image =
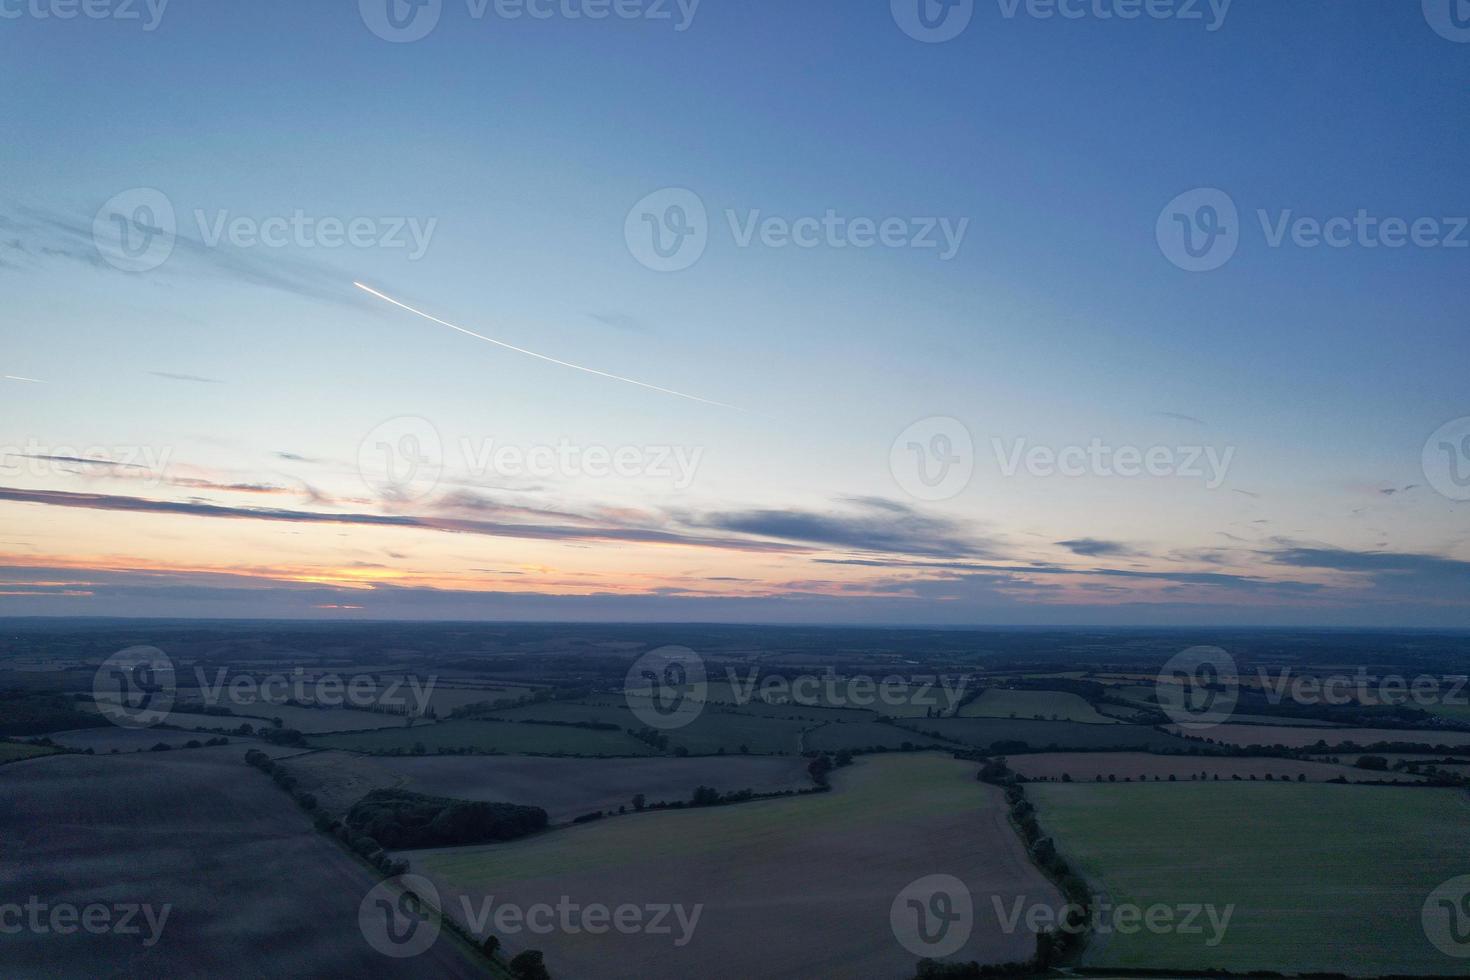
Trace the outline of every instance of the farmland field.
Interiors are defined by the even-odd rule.
[[[314,747],[364,752],[391,752],[412,753],[421,744],[427,752],[468,749],[484,753],[599,756],[642,756],[656,753],[652,747],[622,731],[596,730],[557,725],[543,725],[464,719],[457,719],[441,723],[404,727],[401,722],[397,727],[370,731],[333,733],[308,738]]]
[[[1064,722],[959,717],[942,719],[909,719],[899,722],[906,727],[936,734],[967,745],[987,749],[1000,742],[1022,742],[1033,752],[1050,748],[1065,749],[1181,749],[1189,747],[1184,740],[1147,726],[1122,724],[1098,725]]]
[[[803,759],[793,757],[651,758],[595,760],[516,756],[364,757],[335,752],[305,754],[284,765],[328,809],[342,813],[373,788],[398,787],[431,795],[538,806],[546,809],[554,824],[594,811],[631,807],[632,796],[642,793],[648,802],[688,801],[696,787],[707,784],[722,792],[750,789],[760,793],[811,788],[812,784]]]
[[[709,705],[688,725],[667,731],[671,748],[681,746],[694,755],[714,754],[722,750],[729,754],[741,753],[743,747],[753,754],[795,754],[797,745],[797,734],[812,725],[810,721],[762,717]],[[625,705],[604,702],[594,703],[560,701],[521,706],[497,711],[491,717],[512,720],[530,719],[543,721],[588,722],[617,725],[619,729],[640,730],[648,725]]]
[[[1348,743],[1367,746],[1382,742],[1454,746],[1470,746],[1470,731],[1382,729],[1368,728],[1334,728],[1325,730],[1311,727],[1223,724],[1183,734],[1232,746],[1279,745],[1296,748],[1313,746],[1324,740],[1329,746]],[[1169,730],[1179,732],[1178,726],[1170,725]]]
[[[1432,890],[1447,878],[1467,871],[1462,845],[1470,834],[1470,804],[1462,790],[1444,789],[1214,782],[1185,785],[1047,784],[1027,787],[1042,825],[1084,874],[1114,902],[1236,905],[1223,943],[1208,949],[1199,935],[1134,933],[1097,937],[1083,962],[1097,967],[1224,968],[1235,970],[1338,971],[1358,975],[1404,972],[1470,974],[1470,962],[1450,959],[1430,945],[1420,925],[1420,908]]]
[[[808,750],[832,752],[844,750],[859,751],[873,749],[899,750],[905,743],[922,746],[936,745],[945,748],[964,748],[959,744],[931,737],[909,729],[878,722],[850,722],[838,724],[827,724],[806,733],[803,737],[803,746]]]
[[[1018,755],[1009,760],[1010,768],[1030,779],[1059,780],[1065,773],[1075,782],[1094,782],[1097,777],[1136,780],[1174,777],[1187,782],[1203,773],[1210,779],[1231,780],[1235,775],[1244,780],[1265,778],[1296,780],[1304,774],[1309,783],[1345,778],[1351,782],[1391,780],[1418,782],[1417,776],[1368,771],[1351,766],[1291,759],[1162,755],[1124,752],[1081,752],[1077,753],[1043,753]]]
[[[1117,724],[1117,719],[1101,714],[1089,703],[1076,694],[1058,691],[1011,690],[991,688],[984,691],[979,698],[960,709],[959,717],[983,717],[1032,719],[1038,716],[1042,719],[1100,724]]]
[[[60,750],[42,746],[32,745],[16,742],[0,741],[0,765],[53,754]]]
[[[139,916],[144,936],[78,933],[65,937],[31,931],[5,936],[2,973],[9,980],[67,977],[261,976],[483,977],[452,943],[441,942],[417,961],[388,960],[368,946],[358,928],[358,905],[375,880],[328,838],[314,831],[310,822],[270,780],[246,768],[240,760],[243,748],[232,747],[119,757],[67,755],[0,766],[0,903],[25,903],[31,895],[49,896],[52,901],[170,906],[154,945],[143,944],[150,931]]]
[[[703,906],[697,929],[686,946],[674,946],[671,936],[557,932],[542,936],[501,936],[511,952],[529,945],[544,950],[553,975],[581,980],[719,978],[901,977],[911,975],[916,958],[896,942],[888,922],[894,896],[921,875],[943,873],[959,877],[976,893],[1058,899],[1052,887],[1032,868],[1008,823],[1000,790],[974,781],[975,767],[933,753],[865,758],[835,775],[833,793],[707,809],[657,812],[618,817],[505,845],[404,853],[416,872],[429,874],[443,895],[524,905],[561,900],[610,905],[657,903]],[[1029,957],[1035,940],[1023,930],[1009,935],[983,917],[958,957],[991,962]]]

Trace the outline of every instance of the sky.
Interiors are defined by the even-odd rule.
[[[0,615],[639,620],[943,625],[1282,625],[1470,627],[1470,388],[1468,384],[1470,13],[1445,1],[1225,0],[381,0],[223,4],[126,0],[0,1]]]

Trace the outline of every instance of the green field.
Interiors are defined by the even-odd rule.
[[[1193,784],[1038,784],[1027,788],[1043,828],[1088,879],[1114,902],[1236,905],[1223,942],[1207,949],[1203,935],[1135,933],[1095,937],[1083,961],[1088,966],[1123,968],[1321,971],[1366,975],[1410,972],[1460,975],[1470,973],[1470,962],[1448,958],[1429,943],[1420,925],[1420,909],[1432,890],[1445,880],[1470,871],[1463,843],[1470,838],[1470,799],[1460,790],[1273,783]]]
[[[4,764],[56,753],[60,750],[51,747],[31,745],[17,742],[0,741],[0,765]]]
[[[423,745],[427,753],[467,748],[486,753],[624,757],[656,754],[654,748],[622,731],[604,731],[552,725],[539,725],[469,720],[454,720],[437,724],[311,736],[308,740],[313,747],[362,752],[414,752],[416,746]]]
[[[877,750],[900,750],[905,742],[913,746],[927,746],[936,745],[942,748],[954,749],[964,747],[957,744],[934,739],[908,729],[889,724],[876,722],[857,722],[853,723],[829,724],[808,732],[803,739],[804,749],[831,752],[847,749],[854,751]]]
[[[899,723],[914,730],[935,733],[942,737],[978,748],[989,749],[999,742],[1022,742],[1029,750],[1102,749],[1134,749],[1187,748],[1191,743],[1148,726],[1121,724],[1087,724],[1067,722],[960,717],[939,719],[904,719]]]
[[[1116,724],[1118,720],[1101,714],[1090,704],[1078,695],[1069,692],[1034,690],[1011,690],[992,688],[986,690],[974,701],[964,706],[959,713],[959,717],[983,717],[1055,720],[1097,724]]]
[[[916,957],[895,939],[889,922],[894,897],[920,874],[945,873],[959,877],[974,893],[1055,902],[1060,898],[1030,863],[1007,820],[1002,793],[974,779],[976,766],[934,752],[866,757],[833,774],[833,792],[719,807],[631,814],[498,845],[402,853],[415,873],[428,874],[452,909],[461,897],[522,906],[566,898],[575,903],[676,903],[703,910],[690,943],[679,947],[657,935],[552,931],[549,935],[503,935],[507,953],[529,946],[544,950],[551,975],[582,980],[654,980],[845,977],[899,978],[913,975]],[[1030,933],[1003,933],[991,918],[978,917],[973,934],[957,958],[997,962],[1020,960],[1035,950]]]
[[[728,710],[709,704],[687,725],[666,731],[670,750],[682,747],[692,755],[738,754],[744,749],[751,754],[796,754],[798,733],[813,725],[810,721],[765,717]],[[640,730],[648,725],[624,705],[601,700],[585,702],[560,701],[540,703],[497,711],[486,717],[571,722],[591,722],[613,724],[624,730]]]

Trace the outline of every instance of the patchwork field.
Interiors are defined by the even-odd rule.
[[[1395,743],[1455,746],[1470,746],[1470,731],[1412,730],[1364,728],[1333,728],[1326,730],[1296,726],[1266,726],[1231,724],[1227,723],[1185,734],[1228,745],[1238,746],[1277,745],[1296,748],[1312,746],[1324,740],[1329,746],[1350,743],[1365,746],[1381,743]],[[1170,725],[1169,731],[1180,732],[1179,726]]]
[[[632,807],[632,797],[642,793],[648,802],[689,800],[697,787],[705,784],[725,793],[747,789],[762,793],[811,788],[805,760],[794,757],[653,758],[593,760],[513,756],[365,757],[336,752],[321,752],[300,756],[284,765],[328,809],[342,813],[374,788],[398,787],[422,793],[468,800],[515,803],[546,808],[553,823],[562,823],[589,812]]]
[[[1022,742],[1029,750],[1064,749],[1184,749],[1189,745],[1182,739],[1147,726],[1120,724],[1107,725],[1044,721],[961,717],[940,719],[916,719],[899,722],[907,727],[937,734],[947,739],[983,749],[990,749],[998,743]]]
[[[913,746],[937,746],[941,748],[960,749],[966,746],[886,723],[874,722],[849,722],[838,724],[827,724],[806,733],[802,740],[803,749],[830,752],[837,752],[845,749],[854,751],[881,750],[898,751],[907,743]]]
[[[1237,776],[1243,780],[1271,778],[1295,781],[1304,775],[1307,782],[1322,782],[1343,777],[1351,782],[1393,780],[1409,783],[1422,781],[1416,776],[1366,771],[1353,766],[1288,759],[1178,756],[1122,752],[1084,752],[1080,753],[1043,753],[1018,755],[1008,760],[1011,768],[1031,780],[1060,780],[1065,775],[1075,782],[1091,782],[1097,779],[1169,780],[1171,776],[1180,781],[1188,782],[1197,778],[1229,780]]]
[[[711,755],[723,751],[728,754],[741,754],[743,749],[752,754],[794,754],[797,749],[797,736],[802,730],[812,726],[810,721],[760,716],[711,706],[705,708],[688,725],[663,732],[668,736],[670,750],[681,746],[692,755]],[[648,725],[624,704],[560,701],[529,705],[497,711],[492,716],[499,719],[611,724],[623,730],[640,730]]]
[[[0,765],[53,754],[60,750],[42,746],[38,746],[14,742],[0,741]]]
[[[1151,783],[1122,785],[1086,783],[1033,785],[1027,788],[1042,825],[1064,853],[1114,902],[1236,905],[1223,941],[1213,949],[1204,945],[1206,936],[1142,931],[1101,937],[1088,949],[1086,965],[1123,968],[1339,971],[1354,975],[1390,973],[1468,974],[1470,962],[1448,958],[1429,943],[1420,925],[1420,908],[1435,886],[1470,869],[1462,847],[1470,832],[1470,801],[1461,790],[1330,785],[1207,783],[1164,785]]]
[[[1010,690],[991,688],[984,691],[976,700],[965,705],[959,711],[959,717],[983,717],[1055,720],[1097,724],[1117,724],[1118,720],[1099,713],[1095,708],[1081,697],[1073,693],[1055,691]]]
[[[421,745],[427,753],[466,749],[483,753],[616,757],[652,755],[656,749],[622,731],[597,730],[558,725],[542,725],[467,719],[457,719],[442,723],[366,731],[328,734],[311,737],[309,741],[314,747],[363,752],[390,752],[413,753]]]
[[[455,909],[460,897],[523,906],[539,903],[666,904],[702,907],[689,943],[676,947],[673,936],[647,933],[501,935],[510,953],[529,947],[543,949],[552,975],[580,980],[722,978],[907,977],[917,960],[893,938],[889,909],[904,887],[924,874],[949,873],[966,882],[979,904],[991,893],[1056,902],[1061,898],[1030,864],[1008,823],[1001,791],[974,781],[975,767],[933,753],[865,758],[835,775],[833,793],[707,809],[646,813],[602,821],[502,845],[403,854],[416,872],[429,874]],[[977,916],[974,934],[955,958],[988,962],[1026,958],[1034,949],[1034,938],[1023,930],[1008,935],[989,917]]]
[[[148,904],[162,925],[156,944],[144,946],[151,929],[137,916],[143,935],[23,933],[5,936],[2,973],[9,980],[74,977],[364,976],[418,978],[426,975],[465,978],[484,975],[453,943],[442,940],[417,960],[389,960],[371,949],[358,928],[358,905],[374,883],[369,874],[311,824],[270,780],[247,769],[240,760],[243,748],[232,747],[130,756],[59,756],[0,766],[0,903],[26,903],[32,895],[49,904]]]

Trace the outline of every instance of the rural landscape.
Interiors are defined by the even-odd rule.
[[[0,0],[0,980],[1419,980],[1470,974],[1470,0]]]
[[[54,928],[4,936],[5,976],[258,974],[613,978],[1131,976],[1470,974],[1470,723],[1465,716],[1464,637],[1438,634],[1236,631],[1205,647],[1172,630],[867,630],[716,627],[233,624],[9,621],[0,684],[0,929],[23,918],[34,894],[59,907],[139,908],[134,932]]]

